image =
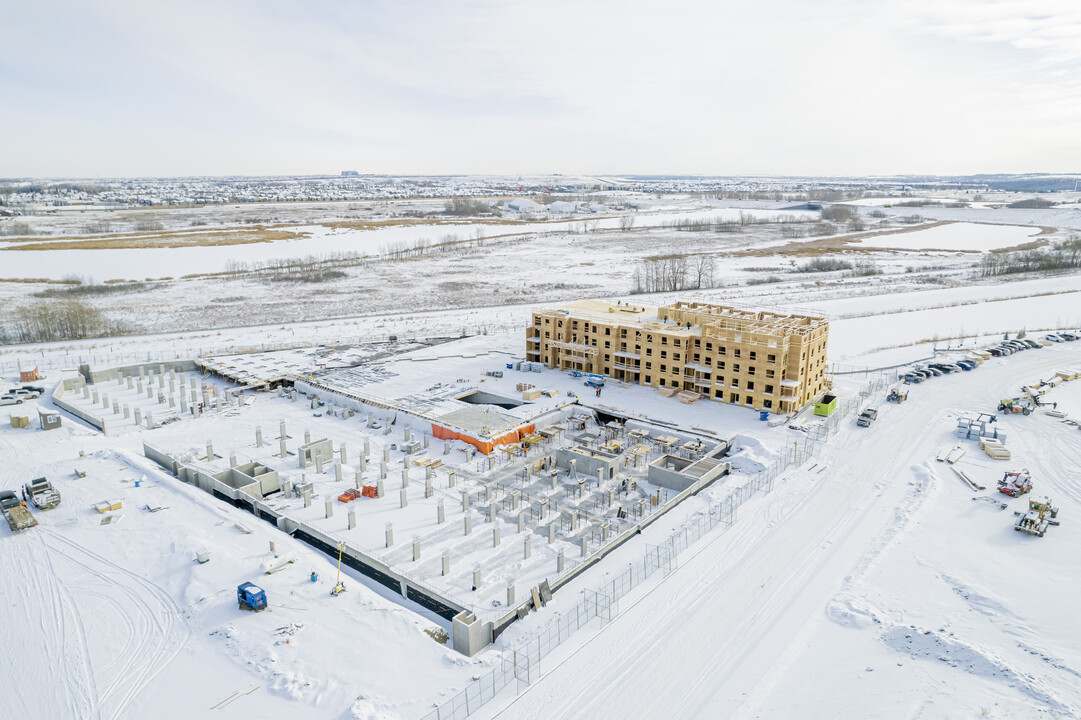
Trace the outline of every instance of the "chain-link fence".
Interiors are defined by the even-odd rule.
[[[797,442],[792,451],[783,453],[764,469],[748,477],[741,485],[726,485],[729,491],[722,499],[710,501],[706,512],[691,519],[657,545],[648,545],[644,556],[594,590],[587,590],[582,600],[569,612],[562,615],[532,637],[505,651],[500,663],[487,674],[442,705],[424,716],[423,720],[462,720],[511,684],[520,692],[540,675],[540,662],[574,632],[595,618],[599,617],[602,627],[619,614],[618,601],[659,570],[666,576],[677,568],[679,555],[717,527],[727,528],[734,522],[738,508],[758,494],[771,492],[777,478],[788,469],[802,465],[818,454],[829,436],[835,433],[843,421],[851,419],[868,399],[885,389],[891,379],[888,371],[866,370],[868,381],[860,386],[858,393],[840,402],[834,412],[810,429],[804,442]]]
[[[73,369],[84,363],[95,369],[155,362],[192,359],[212,356],[231,355],[312,347],[324,343],[356,345],[373,345],[394,342],[422,342],[447,339],[446,334],[426,333],[399,334],[393,335],[372,335],[274,343],[239,344],[215,347],[189,347],[138,352],[134,351],[110,353],[51,353],[47,349],[20,353],[18,357],[0,360],[0,374],[15,374],[21,370],[36,367],[42,371]],[[521,324],[499,324],[464,328],[453,338],[512,333],[524,330]]]

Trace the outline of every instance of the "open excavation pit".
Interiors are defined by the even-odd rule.
[[[532,589],[556,590],[683,500],[728,472],[727,442],[643,422],[604,416],[555,396],[510,407],[462,402],[461,394],[477,392],[467,378],[447,379],[401,394],[379,383],[398,383],[402,374],[354,368],[331,371],[257,397],[265,412],[268,402],[282,411],[278,427],[250,427],[252,441],[237,447],[215,447],[213,439],[194,447],[160,447],[144,441],[144,454],[179,478],[252,513],[335,557],[342,546],[344,564],[451,621],[455,649],[472,656],[533,605]],[[342,382],[363,373],[377,379],[362,389]],[[304,415],[324,418],[315,434],[305,428]],[[243,423],[243,409],[231,423]]]

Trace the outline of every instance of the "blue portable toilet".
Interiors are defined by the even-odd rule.
[[[761,411],[760,412],[760,420],[763,421],[767,421],[769,416],[769,411],[763,410]]]
[[[250,582],[245,582],[237,587],[238,608],[256,612],[265,610],[267,606],[267,600],[264,590]]]

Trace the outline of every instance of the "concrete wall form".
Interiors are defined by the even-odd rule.
[[[337,545],[339,541],[308,524],[280,515],[261,500],[244,491],[248,488],[236,488],[218,478],[195,467],[183,464],[168,454],[143,442],[144,455],[185,483],[192,484],[207,492],[275,525],[278,529],[303,541],[336,560],[338,556]],[[390,567],[347,543],[342,553],[342,563],[452,622],[452,630],[466,636],[453,638],[454,649],[465,648],[468,655],[474,654],[492,641],[491,622],[463,624],[458,631],[452,619],[466,612],[466,608],[446,598],[429,588],[396,572]],[[218,474],[224,477],[236,469],[230,469]]]

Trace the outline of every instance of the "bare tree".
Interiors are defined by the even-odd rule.
[[[621,215],[619,223],[621,230],[625,231],[629,231],[634,226],[636,218],[631,214],[626,214],[622,216]]]

